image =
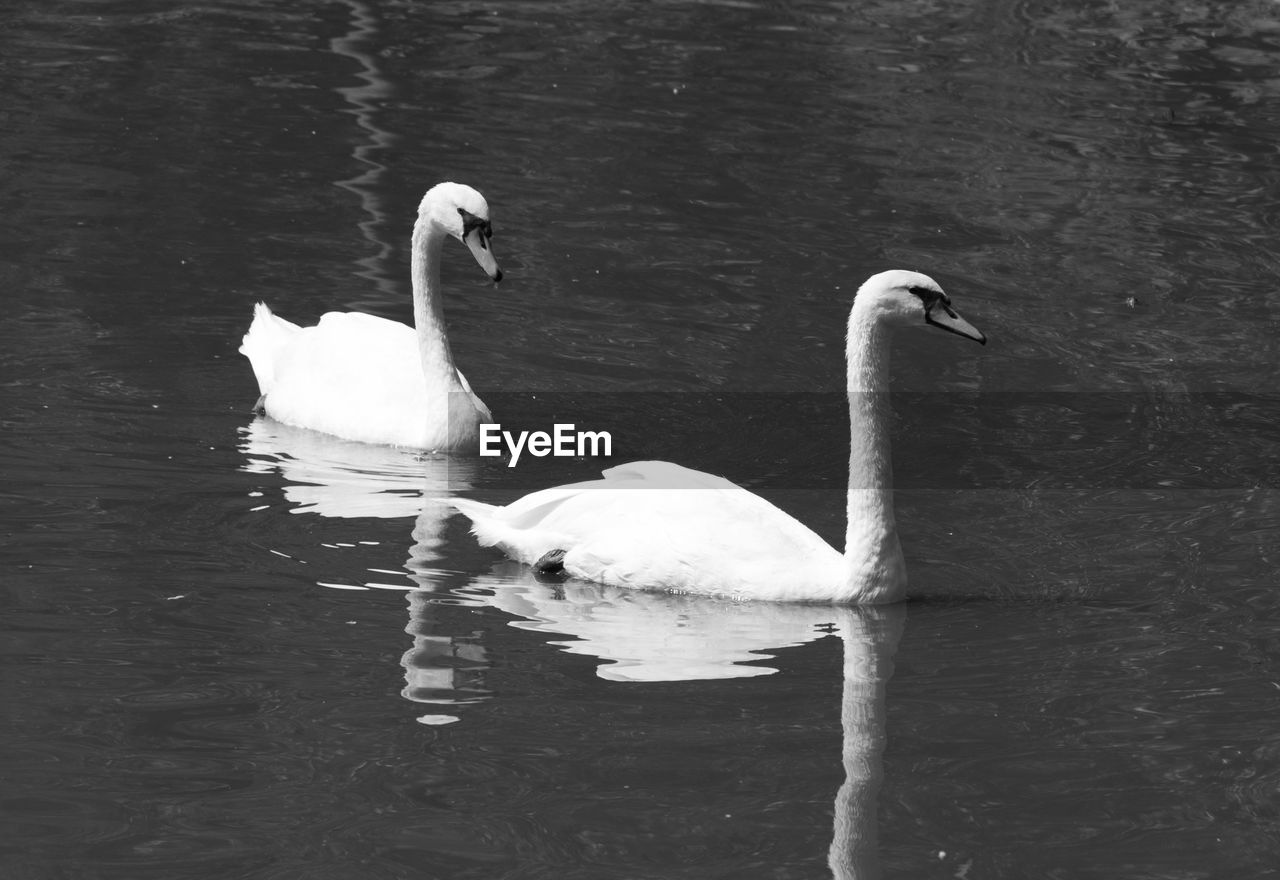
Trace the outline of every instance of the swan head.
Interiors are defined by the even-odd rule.
[[[922,273],[905,270],[890,270],[873,275],[860,287],[855,296],[851,322],[861,317],[897,326],[936,327],[985,344],[986,336],[958,314],[953,308],[950,298],[936,281]]]
[[[466,245],[482,269],[496,282],[501,280],[503,274],[493,254],[491,240],[493,233],[487,201],[478,191],[467,185],[444,181],[432,187],[424,196],[419,207],[419,223],[428,222]]]

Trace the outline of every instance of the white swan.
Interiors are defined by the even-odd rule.
[[[845,553],[839,553],[807,527],[762,498],[722,478],[664,462],[636,462],[605,470],[604,479],[541,490],[501,507],[455,498],[450,503],[472,520],[472,530],[483,546],[497,546],[514,559],[544,570],[618,586],[762,600],[837,603],[888,603],[904,597],[906,573],[893,514],[892,477],[886,412],[890,334],[898,326],[939,327],[985,344],[985,336],[951,309],[951,301],[934,280],[917,272],[893,270],[871,276],[856,293],[848,324],[847,359],[851,436]]]
[[[368,314],[333,312],[323,315],[317,325],[304,328],[275,315],[260,302],[240,350],[251,362],[260,390],[259,409],[280,422],[358,441],[436,451],[478,448],[478,424],[492,420],[490,413],[455,366],[446,335],[440,291],[440,256],[445,239],[451,236],[465,243],[481,267],[496,283],[502,276],[491,249],[492,230],[487,202],[479,192],[462,184],[443,182],[431,188],[422,199],[412,234],[411,274],[415,328]]]

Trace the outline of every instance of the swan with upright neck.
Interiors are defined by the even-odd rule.
[[[446,332],[440,288],[440,261],[444,243],[450,236],[464,243],[487,275],[495,282],[503,278],[491,248],[492,229],[487,202],[479,192],[467,185],[445,182],[430,188],[421,201],[411,240],[411,274],[415,327],[363,313],[329,312],[314,326],[302,327],[275,315],[260,302],[239,351],[249,358],[261,392],[257,409],[281,422],[351,440],[434,451],[477,449],[480,423],[491,421],[490,413],[455,365]]]
[[[845,551],[841,554],[813,531],[766,500],[725,479],[665,462],[641,461],[605,470],[603,479],[540,490],[501,507],[455,497],[450,503],[472,520],[472,530],[482,545],[496,546],[515,559],[541,570],[618,586],[748,599],[805,602],[882,604],[903,599],[908,579],[894,519],[887,404],[890,335],[897,327],[937,327],[985,344],[985,336],[953,310],[950,299],[933,279],[916,272],[893,270],[874,275],[858,289],[850,314],[847,339],[847,381],[851,435]]]

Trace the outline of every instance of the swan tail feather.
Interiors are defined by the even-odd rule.
[[[249,359],[259,386],[262,397],[258,405],[263,405],[267,395],[275,383],[275,370],[281,351],[301,329],[298,325],[275,315],[265,303],[260,302],[255,305],[253,319],[249,329],[244,336],[239,351]]]
[[[460,498],[442,498],[441,500],[449,504],[466,516],[473,522],[495,518],[501,509],[496,506],[473,500]]]
[[[471,520],[471,531],[481,546],[495,547],[517,561],[534,564],[547,554],[549,545],[556,550],[557,536],[538,528],[544,517],[571,496],[551,498],[529,510],[501,507],[467,499],[454,498],[447,501]]]
[[[446,501],[471,521],[471,532],[477,539],[481,546],[497,546],[505,548],[504,538],[508,530],[502,516],[503,508],[477,501],[459,498],[451,498]]]

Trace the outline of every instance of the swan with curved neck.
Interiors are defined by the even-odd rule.
[[[887,413],[888,372],[891,332],[900,327],[935,327],[985,344],[985,336],[951,309],[951,300],[934,280],[917,272],[893,270],[874,275],[859,288],[849,317],[846,356],[851,437],[845,552],[840,553],[807,527],[766,500],[722,478],[665,462],[636,462],[605,470],[604,479],[541,490],[502,507],[456,498],[450,502],[472,520],[472,530],[483,546],[496,546],[515,559],[538,569],[618,586],[772,601],[882,604],[902,599],[908,579],[894,519]]]
[[[314,326],[303,327],[276,316],[260,302],[239,351],[250,359],[261,393],[256,409],[281,422],[352,440],[435,451],[478,449],[479,423],[491,421],[490,413],[455,365],[446,333],[440,287],[440,260],[445,240],[451,237],[463,242],[489,277],[496,282],[503,278],[491,248],[492,231],[487,201],[470,186],[445,181],[429,189],[421,201],[412,234],[411,273],[415,327],[362,313],[329,312]]]

